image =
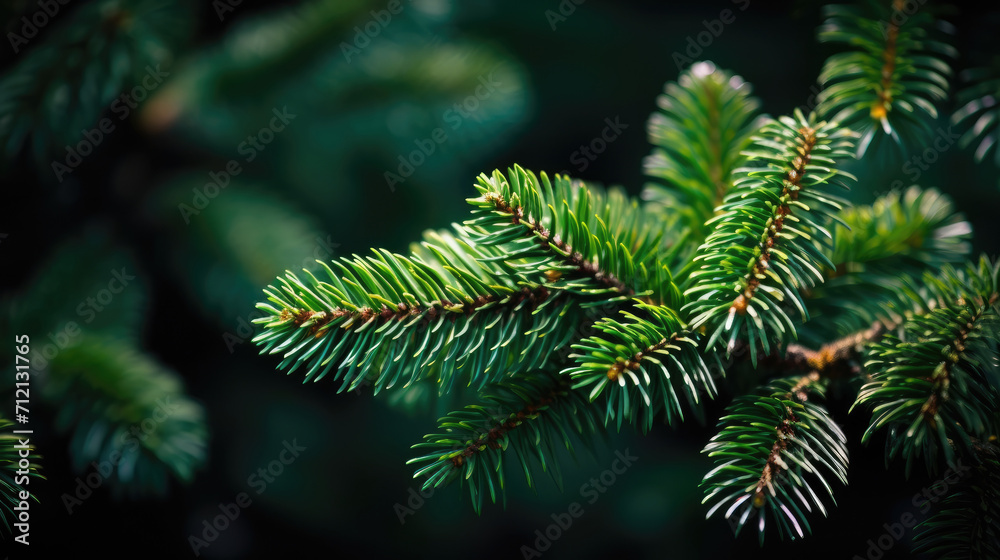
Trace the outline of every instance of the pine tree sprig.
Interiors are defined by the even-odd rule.
[[[827,252],[832,266],[823,270],[825,282],[803,293],[811,319],[798,330],[815,341],[829,340],[867,327],[878,321],[890,326],[903,320],[897,313],[907,309],[906,299],[906,277],[918,278],[929,272],[937,273],[945,265],[965,262],[970,252],[971,225],[955,209],[951,199],[934,189],[912,186],[902,191],[891,191],[868,205],[850,206],[839,213],[839,222],[833,229],[834,242]]]
[[[561,472],[555,458],[560,445],[572,453],[574,438],[587,443],[605,436],[599,414],[582,393],[571,389],[568,379],[552,372],[516,373],[482,392],[480,404],[467,406],[439,420],[440,433],[425,435],[425,441],[412,446],[423,454],[410,460],[406,464],[428,463],[416,470],[414,477],[426,477],[422,489],[443,487],[457,479],[468,484],[473,507],[477,513],[481,511],[483,498],[488,491],[491,502],[495,503],[499,497],[505,501],[506,469],[512,463],[522,469],[529,487],[534,487],[533,471],[539,467],[550,475],[561,489],[562,485]]]
[[[911,271],[915,261],[926,265],[918,273],[934,269],[945,263],[957,263],[966,260],[970,250],[971,224],[957,211],[951,198],[932,188],[924,188],[914,185],[900,191],[891,191],[879,197],[870,205],[857,205],[846,208],[840,213],[842,224],[835,225],[834,238],[830,259],[839,273],[848,272],[862,264],[894,259],[894,265],[908,265]]]
[[[374,391],[412,383],[428,366],[437,368],[441,393],[447,392],[461,372],[471,373],[467,383],[481,387],[515,369],[520,371],[545,364],[552,349],[570,341],[571,328],[563,322],[577,314],[567,296],[541,285],[512,286],[510,281],[496,276],[483,266],[465,269],[457,259],[449,259],[448,245],[426,245],[424,254],[435,258],[426,262],[418,257],[406,257],[386,251],[374,251],[374,256],[336,259],[331,264],[323,263],[318,277],[307,270],[302,279],[290,271],[265,291],[270,302],[256,306],[268,315],[254,321],[264,325],[264,331],[254,339],[264,353],[281,354],[284,358],[279,367],[288,369],[289,374],[304,366],[306,381],[317,381],[332,371],[335,379],[342,380],[341,390],[352,390],[364,383],[371,383]]]
[[[768,123],[760,130],[749,153],[751,162],[765,162],[767,166],[740,170],[734,189],[709,223],[715,227],[695,257],[702,267],[691,274],[692,287],[685,292],[686,297],[697,297],[684,307],[694,328],[704,326],[709,334],[709,347],[726,334],[730,353],[738,340],[748,340],[752,361],[756,365],[758,341],[769,354],[771,339],[781,345],[795,334],[795,327],[783,308],[790,304],[808,317],[799,291],[822,281],[821,267],[832,265],[822,250],[830,235],[826,224],[842,206],[835,198],[819,190],[842,176],[854,178],[836,167],[839,161],[851,157],[851,133],[835,124],[817,121],[814,113],[807,118],[797,110],[795,116]]]
[[[984,259],[978,268],[969,266],[964,272],[948,268],[940,275],[930,310],[910,317],[903,326],[901,335],[888,334],[871,347],[866,369],[871,373],[870,381],[861,389],[854,407],[863,405],[872,409],[872,420],[862,439],[866,443],[876,431],[887,428],[886,462],[900,455],[905,459],[907,476],[911,471],[913,463],[922,458],[929,473],[937,472],[943,462],[954,466],[957,453],[970,452],[973,439],[981,439],[997,432],[998,422],[996,411],[1000,405],[996,369],[997,341],[1000,336],[1000,308],[998,301],[996,265]],[[941,294],[947,289],[953,290],[951,294]]]
[[[647,128],[650,142],[654,145],[653,151],[644,161],[644,173],[658,181],[646,185],[642,197],[669,214],[682,213],[685,226],[696,231],[699,239],[704,239],[705,224],[731,188],[733,172],[744,164],[747,157],[741,153],[750,145],[751,136],[762,123],[759,113],[760,102],[750,95],[751,86],[740,77],[719,69],[710,62],[697,62],[679,75],[677,82],[669,82],[657,100],[659,110],[651,115]]]
[[[131,346],[129,342],[105,335],[85,335],[79,343],[63,350],[53,359],[43,385],[42,396],[57,408],[55,429],[70,433],[70,451],[74,470],[81,473],[93,463],[112,465],[114,469],[109,479],[114,492],[133,496],[166,494],[171,479],[189,483],[207,459],[208,431],[203,407],[184,393],[182,380],[173,372]]]
[[[738,534],[748,523],[756,525],[761,545],[769,522],[777,526],[779,535],[796,539],[811,531],[807,516],[815,508],[825,516],[827,508],[820,494],[833,501],[833,488],[828,481],[831,477],[846,485],[848,461],[845,435],[826,410],[813,400],[824,396],[824,380],[815,373],[778,379],[755,395],[739,396],[727,409],[726,414],[719,422],[720,431],[702,451],[715,459],[717,466],[704,477],[702,484],[706,489],[705,503],[712,503],[707,518],[720,511]]]
[[[829,5],[824,7],[825,21],[818,33],[820,42],[844,45],[846,50],[830,56],[820,73],[819,82],[824,88],[818,96],[818,113],[856,130],[862,135],[856,149],[860,158],[872,143],[883,135],[890,137],[899,145],[916,147],[933,136],[932,122],[937,116],[936,104],[946,100],[951,72],[949,62],[957,57],[957,50],[932,36],[932,30],[943,27],[926,8],[913,12],[903,0],[869,2],[867,6]]]
[[[664,411],[668,423],[684,419],[682,399],[700,416],[701,393],[713,398],[717,392],[712,372],[721,373],[722,369],[716,353],[700,348],[700,337],[686,329],[676,312],[664,306],[652,306],[637,301],[634,311],[621,310],[622,321],[607,317],[594,324],[600,334],[585,339],[573,345],[575,365],[563,370],[563,374],[571,377],[577,390],[587,389],[591,402],[604,395],[605,423],[616,421],[619,429],[625,420],[648,431],[657,415]]]
[[[618,189],[607,191],[557,174],[552,181],[544,172],[540,176],[516,166],[505,175],[499,171],[479,177],[476,187],[481,196],[468,200],[475,208],[472,219],[465,223],[475,244],[502,248],[503,255],[489,259],[506,264],[513,274],[529,283],[545,283],[550,289],[565,290],[584,296],[596,306],[607,301],[626,301],[635,296],[649,297],[652,301],[669,304],[679,300],[680,294],[664,265],[658,262],[660,251],[660,225],[656,217]]]

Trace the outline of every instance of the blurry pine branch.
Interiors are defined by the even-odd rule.
[[[992,155],[993,165],[1000,166],[1000,149],[996,146],[1000,140],[1000,95],[1000,63],[995,63],[993,67],[986,67],[967,69],[961,76],[964,87],[957,93],[956,98],[960,106],[951,116],[951,122],[965,132],[959,141],[960,147],[973,147],[976,161],[986,161]]]
[[[932,139],[939,105],[947,99],[952,77],[951,64],[958,52],[944,40],[953,27],[933,16],[934,6],[919,6],[915,9],[903,0],[879,1],[866,0],[855,5],[825,5],[826,21],[819,31],[819,41],[838,45],[845,50],[830,56],[820,74],[819,80],[824,89],[819,96],[819,112],[828,118],[839,121],[861,133],[856,154],[863,156],[874,142],[876,150],[886,137],[907,151],[914,151]]]
[[[94,129],[102,115],[111,115],[114,123],[136,110],[140,100],[132,98],[131,93],[148,74],[154,78],[167,71],[192,33],[194,14],[192,3],[161,0],[101,0],[83,4],[69,17],[53,18],[50,29],[44,29],[46,40],[34,40],[20,48],[19,57],[12,68],[0,78],[0,150],[5,160],[12,159],[27,146],[43,173],[51,173],[49,161],[66,157],[65,147],[75,146],[82,139],[81,131]]]
[[[141,272],[128,252],[110,242],[105,232],[88,230],[53,254],[20,293],[12,294],[4,303],[5,320],[0,325],[3,335],[12,339],[15,334],[29,336],[32,400],[32,422],[40,422],[49,414],[56,429],[71,436],[69,451],[73,471],[82,475],[97,467],[114,493],[134,497],[164,495],[172,480],[188,483],[207,460],[208,431],[203,407],[186,395],[179,377],[140,348],[147,295]],[[1,386],[4,395],[14,395],[13,376]],[[73,279],[73,288],[67,290],[67,279]]]

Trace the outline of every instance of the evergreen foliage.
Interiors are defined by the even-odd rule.
[[[354,204],[353,161],[381,153],[387,169],[404,145],[399,136],[385,133],[385,122],[416,132],[488,80],[501,90],[449,134],[455,141],[406,185],[432,193],[451,181],[456,159],[478,156],[510,131],[522,119],[527,101],[524,72],[506,52],[469,38],[456,39],[436,6],[409,4],[367,49],[344,52],[345,39],[379,6],[368,0],[322,0],[260,13],[259,6],[155,0],[94,0],[78,4],[14,2],[1,8],[15,53],[0,76],[0,167],[34,174],[38,188],[48,195],[44,222],[68,223],[75,240],[58,243],[14,293],[2,295],[0,332],[7,340],[20,333],[31,335],[32,384],[39,407],[31,419],[56,426],[68,443],[68,468],[85,478],[95,462],[110,461],[115,470],[101,484],[117,498],[161,497],[171,485],[191,483],[208,459],[208,428],[204,408],[185,392],[180,376],[148,350],[145,337],[163,326],[148,324],[154,307],[147,275],[169,277],[201,314],[226,332],[221,339],[231,353],[254,335],[243,333],[261,286],[285,269],[306,266],[320,275],[315,259],[332,257],[337,246],[301,206],[328,220],[341,219],[341,208]],[[219,173],[249,130],[247,122],[264,125],[282,108],[291,116],[281,141],[253,153],[255,172],[216,183],[226,196],[206,196],[206,175]],[[516,329],[535,321],[546,343],[563,335],[567,354],[573,327],[541,313],[531,316],[532,300],[519,296],[522,286],[503,281],[484,288],[508,298],[508,309],[520,304]],[[143,174],[152,151],[201,160],[164,181]],[[66,207],[90,208],[101,205],[95,221],[109,231],[79,231]],[[16,486],[0,484],[0,517],[7,524]],[[111,302],[97,302],[117,273],[127,284],[117,283]],[[544,308],[579,313],[560,297],[552,297]],[[36,35],[22,37],[20,16],[42,28]],[[3,397],[14,399],[13,375],[0,381]],[[477,268],[459,272],[461,280],[491,276]],[[332,200],[329,184],[341,184],[341,200]],[[546,363],[542,349],[524,367]],[[469,363],[489,363],[491,354],[485,350]],[[10,345],[0,346],[0,356],[13,363]],[[161,423],[163,399],[175,404]],[[131,164],[107,165],[106,156],[119,148],[114,160]],[[41,248],[53,241],[47,233],[37,235]],[[493,342],[513,339],[498,328]],[[11,189],[33,191],[10,180]],[[156,250],[136,255],[151,242]],[[182,142],[164,141],[168,131]],[[108,241],[123,237],[124,247]]]
[[[795,116],[768,123],[760,131],[747,155],[759,166],[745,168],[734,180],[734,189],[707,223],[715,227],[694,259],[703,265],[691,275],[693,286],[686,291],[686,296],[698,296],[685,309],[695,327],[706,326],[710,333],[710,344],[724,336],[730,352],[738,339],[747,339],[752,361],[756,365],[758,342],[768,354],[773,340],[780,346],[787,342],[795,328],[782,304],[791,303],[805,320],[808,316],[798,291],[824,281],[820,267],[831,265],[821,250],[830,238],[829,223],[842,206],[836,198],[820,189],[827,184],[837,184],[837,176],[854,177],[834,167],[850,155],[850,131],[796,112]]]
[[[579,352],[570,356],[577,363],[561,372],[575,380],[574,388],[588,388],[591,402],[603,393],[606,404],[606,423],[616,421],[619,429],[625,420],[649,432],[656,417],[665,414],[667,422],[682,421],[684,408],[689,405],[696,415],[700,415],[700,395],[714,397],[717,392],[713,375],[723,371],[717,354],[702,347],[698,335],[686,329],[676,312],[665,306],[655,306],[638,302],[633,312],[622,310],[623,321],[608,317],[599,320],[594,326],[601,334],[584,339],[572,347]],[[687,403],[682,405],[680,394]]]
[[[882,138],[888,137],[911,150],[926,144],[934,135],[933,121],[938,115],[938,105],[947,99],[951,74],[950,62],[957,57],[957,51],[938,37],[951,28],[933,16],[930,9],[914,9],[905,1],[878,2],[866,0],[863,5],[831,5],[823,7],[827,20],[819,31],[819,40],[848,48],[829,57],[818,78],[823,88],[818,99],[820,113],[860,132],[857,153],[860,158],[874,142],[877,146]]]
[[[677,82],[668,82],[663,93],[656,100],[660,111],[652,114],[648,124],[649,140],[656,147],[644,161],[645,173],[657,181],[646,185],[642,197],[650,202],[652,207],[661,207],[663,220],[682,220],[685,228],[692,230],[699,240],[705,237],[705,223],[730,190],[733,172],[744,164],[747,156],[742,153],[749,146],[752,134],[762,125],[758,100],[750,96],[750,85],[740,77],[719,70],[710,62],[699,62],[681,73]],[[692,247],[690,240],[679,247]]]
[[[508,463],[517,463],[532,487],[539,467],[561,484],[557,447],[570,451],[629,423],[648,433],[660,418],[673,426],[691,415],[703,419],[705,398],[716,398],[728,372],[745,357],[767,382],[730,403],[705,451],[717,464],[703,479],[709,518],[719,512],[737,533],[752,524],[762,545],[768,532],[790,539],[805,537],[847,481],[849,436],[866,441],[887,430],[887,469],[901,456],[908,475],[914,462],[923,461],[931,473],[962,458],[990,470],[982,442],[996,436],[998,424],[997,261],[987,256],[971,263],[971,227],[945,193],[918,185],[887,192],[869,204],[852,204],[840,196],[855,156],[881,154],[875,139],[889,135],[904,151],[927,136],[949,89],[951,48],[931,37],[940,23],[928,11],[904,15],[898,2],[867,8],[829,6],[819,40],[849,45],[853,50],[832,55],[819,75],[824,87],[817,112],[765,118],[742,78],[699,61],[666,86],[647,127],[653,148],[644,169],[652,179],[639,203],[620,190],[515,167],[478,176],[468,220],[447,230],[430,230],[406,257],[383,250],[322,264],[321,272],[287,273],[265,291],[263,330],[255,339],[264,352],[282,354],[281,368],[304,368],[306,381],[330,374],[345,390],[365,386],[426,400],[434,384],[442,396],[470,386],[479,402],[442,417],[438,430],[414,446],[423,489],[466,483],[476,512],[485,500],[504,501]],[[953,537],[973,523],[976,550],[988,550],[997,532],[996,518],[958,512],[960,505],[979,496],[964,490],[949,498],[949,508],[924,525],[923,546],[936,551],[966,542]],[[824,402],[833,387],[873,415],[865,434],[846,434]],[[989,105],[977,88],[960,121]],[[992,143],[984,134],[983,115],[970,138]]]
[[[978,266],[959,271],[947,266],[941,275],[927,278],[927,293],[936,306],[928,305],[927,312],[912,316],[903,326],[901,337],[889,333],[870,347],[866,368],[872,376],[859,393],[857,404],[869,405],[873,411],[872,423],[862,440],[881,428],[888,428],[887,461],[899,454],[906,458],[906,473],[910,472],[912,463],[922,457],[929,471],[934,472],[943,464],[955,465],[956,453],[972,454],[973,440],[984,440],[997,433],[1000,401],[996,383],[998,342],[1000,335],[998,280],[1000,265],[983,258]]]
[[[997,148],[998,134],[1000,127],[1000,78],[996,68],[972,68],[964,72],[962,76],[967,86],[957,93],[956,99],[962,105],[951,115],[951,122],[965,131],[958,144],[963,147],[973,146],[976,161],[981,162],[987,159],[992,152],[994,165],[1000,166],[1000,152]]]
[[[121,89],[140,83],[148,75],[146,86],[162,82],[161,74],[174,59],[180,46],[190,36],[193,6],[188,1],[166,2],[159,0],[103,0],[82,5],[71,21],[58,21],[48,32],[54,40],[24,54],[14,69],[0,78],[0,150],[9,157],[16,155],[29,141],[36,163],[44,165],[55,155],[62,157],[64,146],[77,144],[81,130],[90,130],[105,110],[111,107],[114,117],[106,117],[113,123],[135,110],[137,101]],[[150,88],[140,94],[144,99]]]
[[[113,467],[109,483],[116,492],[134,495],[165,494],[171,477],[185,483],[191,481],[195,471],[206,461],[207,435],[203,408],[183,394],[183,386],[175,374],[120,340],[111,337],[101,340],[84,340],[60,353],[53,361],[51,375],[44,388],[45,399],[58,409],[54,427],[61,431],[70,431],[70,450],[76,470],[82,473],[92,462]]]
[[[535,371],[510,376],[480,393],[480,404],[469,405],[438,420],[441,433],[425,435],[425,441],[412,446],[427,454],[412,458],[408,463],[430,463],[419,467],[414,476],[426,476],[423,489],[443,486],[456,479],[468,482],[473,508],[479,513],[487,488],[492,502],[496,502],[498,494],[505,501],[505,456],[507,462],[520,466],[529,486],[533,486],[532,471],[539,467],[562,488],[562,478],[558,463],[551,460],[560,444],[572,452],[574,440],[585,441],[599,437],[603,429],[598,412],[583,395],[570,387],[567,379],[551,372]]]
[[[707,515],[722,511],[738,532],[749,523],[756,524],[761,544],[769,522],[776,525],[779,536],[802,537],[810,530],[807,514],[816,509],[826,516],[825,498],[833,502],[834,491],[833,480],[846,485],[848,461],[845,435],[826,409],[814,401],[824,396],[823,382],[816,372],[808,375],[778,379],[755,394],[738,397],[728,408],[719,425],[721,430],[703,450],[719,464],[703,480],[707,493],[704,502],[713,504]]]
[[[51,423],[57,432],[68,435],[72,471],[85,476],[95,463],[112,469],[102,479],[116,496],[135,498],[165,495],[172,480],[188,484],[207,459],[208,431],[203,407],[187,396],[178,375],[140,348],[147,291],[133,256],[108,241],[104,231],[83,231],[78,240],[53,253],[24,289],[6,302],[7,317],[0,326],[3,335],[13,340],[15,332],[30,336],[31,394],[32,418],[42,416],[44,407],[57,411]],[[7,394],[14,395],[13,375],[0,385]],[[65,289],[65,278],[74,278],[73,289]],[[101,291],[113,298],[100,305]]]
[[[703,451],[712,467],[702,480],[707,518],[724,517],[735,531],[802,539],[827,515],[848,478],[848,441],[885,442],[886,470],[911,475],[917,462],[931,475],[963,462],[972,471],[916,531],[917,550],[945,558],[1000,556],[1000,471],[996,441],[1000,424],[1000,260],[987,254],[972,260],[972,227],[944,189],[917,184],[886,192],[862,173],[861,157],[886,159],[885,138],[904,156],[928,145],[942,116],[949,113],[969,161],[1000,160],[996,69],[968,69],[953,100],[956,50],[942,39],[950,28],[930,7],[910,12],[901,0],[826,7],[817,39],[838,49],[821,68],[816,110],[766,117],[748,82],[708,61],[695,63],[666,85],[646,126],[652,150],[642,164],[649,181],[637,199],[624,189],[514,165],[473,178],[465,221],[426,232],[403,253],[374,248],[368,255],[320,257],[300,243],[342,213],[362,186],[350,172],[331,178],[327,168],[382,167],[390,190],[405,180],[418,196],[441,198],[440,186],[459,183],[447,162],[466,155],[482,156],[527,113],[526,73],[495,47],[421,40],[413,32],[435,19],[434,9],[416,4],[385,27],[364,55],[341,41],[373,7],[363,0],[318,0],[271,17],[248,18],[219,44],[183,59],[196,5],[155,0],[93,0],[53,26],[0,77],[0,154],[5,165],[25,155],[41,166],[58,159],[103,117],[128,118],[116,111],[121,94],[155,69],[179,61],[176,78],[151,97],[136,124],[155,134],[170,129],[186,140],[197,139],[212,157],[229,157],[252,123],[282,107],[311,116],[288,125],[289,142],[253,154],[274,163],[251,178],[228,177],[229,191],[209,208],[176,205],[204,184],[205,172],[184,172],[170,179],[146,211],[170,234],[162,249],[176,281],[205,316],[228,327],[257,301],[254,343],[290,375],[336,383],[339,392],[369,389],[392,404],[426,410],[453,407],[413,449],[411,463],[424,490],[467,484],[473,510],[505,500],[512,468],[533,489],[541,471],[563,486],[562,459],[630,425],[643,432],[707,415],[706,400],[732,397]],[[60,246],[15,298],[4,299],[0,335],[62,336],[55,355],[32,355],[41,401],[68,442],[71,467],[81,475],[95,461],[115,465],[107,481],[115,495],[161,495],[173,483],[190,483],[206,461],[209,437],[204,410],[172,369],[144,349],[147,288],[132,253],[89,231],[81,242]],[[412,150],[413,130],[424,130],[496,73],[505,90],[449,131],[453,141],[412,178],[395,173],[397,153]],[[17,457],[6,444],[0,454],[0,518],[9,529],[21,485],[11,475]],[[86,304],[111,276],[131,278],[100,310]],[[867,425],[861,433],[845,433],[836,400]],[[847,200],[844,187],[857,183],[882,194],[873,201]],[[12,443],[11,423],[0,417],[0,442]],[[316,219],[302,217],[298,204],[317,203]],[[264,184],[288,187],[288,199],[269,193]],[[30,476],[40,478],[39,455],[32,450]],[[406,133],[377,134],[388,124]]]
[[[965,262],[970,252],[971,225],[955,209],[950,199],[935,189],[913,185],[902,191],[891,191],[878,198],[869,206],[849,206],[839,213],[833,234],[835,243],[826,251],[832,267],[823,269],[825,282],[803,293],[811,318],[800,330],[800,339],[806,339],[814,344],[851,334],[882,320],[896,323],[911,305],[899,301],[905,297],[906,278],[920,275],[926,270],[935,270],[945,265]],[[898,310],[886,309],[889,304],[897,305]]]

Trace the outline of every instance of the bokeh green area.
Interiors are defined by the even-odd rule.
[[[645,437],[627,429],[561,460],[564,490],[540,476],[536,493],[511,472],[506,508],[493,504],[477,517],[458,484],[417,500],[410,448],[466,396],[424,398],[416,393],[342,392],[330,379],[308,384],[276,371],[277,357],[260,357],[250,340],[262,289],[286,270],[316,269],[315,260],[362,254],[377,246],[403,253],[425,230],[464,220],[475,175],[518,163],[533,171],[562,172],[639,193],[644,182],[642,159],[650,152],[645,126],[660,91],[690,61],[706,59],[745,78],[771,116],[809,105],[827,49],[814,41],[821,10],[817,3],[481,0],[313,0],[305,3],[83,0],[65,5],[25,46],[0,54],[0,108],[13,117],[0,121],[4,202],[0,208],[0,331],[5,341],[27,332],[36,351],[56,345],[34,380],[31,418],[46,481],[33,482],[32,548],[59,551],[96,550],[153,557],[189,557],[190,539],[244,493],[252,500],[229,526],[197,552],[206,559],[329,554],[348,557],[517,557],[577,501],[584,512],[541,554],[546,558],[696,558],[792,554],[852,557],[913,506],[910,497],[931,482],[885,470],[880,449],[852,446],[851,485],[838,493],[838,505],[804,542],[757,544],[753,533],[734,538],[723,520],[705,521],[698,484],[712,462],[699,452],[714,430],[693,420],[674,430],[662,425]],[[974,253],[999,251],[997,167],[953,145],[918,174],[893,154],[869,155],[850,170],[863,179],[847,197],[859,203],[914,181],[943,190],[974,225]],[[960,68],[990,63],[997,56],[996,17],[959,8],[953,13]],[[173,399],[167,419],[152,426],[117,471],[77,505],[65,499],[122,440],[122,432],[157,413],[163,394]],[[17,32],[39,7],[25,0],[3,6],[4,33]],[[593,484],[625,450],[638,459],[596,495]],[[708,45],[692,50],[693,40],[728,8],[736,15]],[[581,153],[610,123],[620,123],[616,137],[591,159]],[[106,119],[111,124],[75,166],[70,158]],[[847,415],[846,404],[835,412],[850,434],[859,434],[864,421]],[[294,457],[271,482],[257,473],[282,457]],[[74,40],[89,44],[81,59],[62,56]],[[123,270],[134,278],[112,295],[109,283]],[[707,412],[713,420],[731,396],[726,390]],[[13,364],[13,342],[2,343],[0,362]],[[138,89],[135,108],[118,96]],[[14,374],[3,374],[1,386],[7,395]],[[123,30],[95,32],[94,22]]]

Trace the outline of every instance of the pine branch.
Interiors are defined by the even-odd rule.
[[[911,274],[915,269],[918,274],[935,269],[944,264],[961,262],[966,259],[970,250],[971,226],[955,208],[951,198],[932,188],[924,188],[914,185],[903,191],[893,191],[881,196],[870,205],[851,206],[840,213],[842,224],[837,225],[834,232],[834,244],[829,256],[835,268],[827,278],[842,276],[866,265],[879,264],[890,261],[892,266],[906,266],[907,270],[897,271]]]
[[[610,301],[626,301],[634,296],[648,297],[651,301],[668,304],[680,300],[680,294],[664,265],[658,262],[660,251],[660,232],[656,217],[617,189],[606,192],[559,175],[552,182],[544,172],[540,177],[515,165],[506,176],[497,170],[491,176],[481,175],[476,186],[481,196],[468,200],[476,208],[467,224],[474,244],[502,248],[503,255],[488,260],[504,263],[516,276],[529,283],[545,283],[550,289],[568,291],[586,297],[594,306]]]
[[[683,411],[678,393],[682,394],[694,412],[700,416],[700,393],[713,397],[717,392],[711,371],[723,372],[716,353],[699,348],[699,337],[686,329],[676,312],[664,306],[654,306],[638,303],[634,313],[623,310],[624,322],[607,317],[599,321],[594,326],[601,333],[573,344],[575,364],[561,372],[574,380],[574,389],[590,388],[589,398],[593,403],[601,394],[605,396],[605,423],[617,420],[619,430],[624,419],[649,431],[654,419],[660,412],[665,412],[667,422],[672,424],[675,418],[683,421]]]
[[[722,510],[737,534],[755,517],[760,541],[762,545],[768,518],[777,526],[779,536],[802,537],[811,530],[806,514],[812,512],[814,505],[825,517],[826,507],[812,486],[821,485],[832,501],[834,491],[826,479],[831,476],[845,484],[848,463],[846,437],[825,409],[812,400],[824,394],[823,382],[817,373],[781,379],[764,388],[759,396],[749,395],[735,399],[718,425],[722,429],[703,450],[719,465],[705,476],[702,483],[707,489],[703,503],[714,502],[706,517]]]
[[[54,423],[58,430],[71,433],[70,450],[74,469],[81,473],[93,462],[115,466],[110,479],[114,490],[134,495],[151,494],[164,495],[170,476],[187,483],[205,462],[207,453],[207,429],[202,407],[184,394],[180,378],[127,343],[112,337],[85,335],[85,340],[60,352],[53,360],[43,387],[43,397],[59,411]]]
[[[439,433],[427,435],[424,442],[416,444],[412,448],[424,450],[425,454],[409,460],[406,464],[429,463],[416,470],[414,477],[426,476],[422,489],[443,487],[457,479],[468,482],[473,506],[477,513],[481,511],[483,497],[487,488],[492,502],[496,503],[498,492],[505,502],[506,473],[505,453],[513,451],[513,457],[507,456],[506,463],[520,465],[529,486],[533,487],[532,473],[536,463],[562,487],[562,480],[558,465],[554,460],[560,442],[572,453],[571,431],[583,442],[602,437],[601,422],[596,410],[581,393],[571,389],[565,377],[545,372],[517,373],[482,392],[481,404],[470,405],[441,419]]]
[[[798,344],[788,344],[783,358],[778,361],[768,360],[767,366],[781,370],[786,369],[813,372],[827,379],[847,377],[860,373],[860,368],[854,363],[863,353],[864,347],[876,340],[886,331],[886,325],[876,321],[872,326],[825,344],[816,351]]]
[[[685,292],[688,297],[697,295],[697,299],[684,307],[684,312],[690,315],[693,328],[704,326],[710,334],[708,347],[724,335],[728,335],[728,351],[733,350],[737,340],[747,339],[752,361],[756,365],[757,341],[769,352],[772,337],[781,347],[796,329],[782,308],[782,303],[791,303],[807,318],[799,290],[823,281],[820,266],[832,266],[822,250],[821,237],[831,237],[824,224],[842,205],[817,189],[839,175],[852,176],[834,168],[838,160],[850,157],[849,132],[830,123],[816,122],[814,114],[807,119],[797,110],[795,118],[786,117],[765,125],[754,139],[753,151],[748,152],[752,161],[767,162],[767,167],[742,169],[735,188],[708,224],[715,227],[695,258],[702,266],[690,276],[694,285]]]
[[[667,269],[657,263],[659,247],[653,220],[619,191],[603,192],[571,185],[569,179],[557,177],[554,188],[543,173],[541,181],[518,167],[511,171],[512,183],[498,172],[480,178],[480,198],[472,200],[477,209],[466,227],[456,227],[456,235],[433,234],[411,258],[380,251],[373,257],[335,260],[332,268],[325,263],[319,279],[309,271],[302,279],[290,272],[266,290],[270,303],[257,304],[268,316],[254,321],[266,327],[255,339],[265,353],[282,353],[281,368],[306,367],[306,380],[319,379],[334,369],[344,391],[371,381],[375,390],[412,383],[428,367],[436,368],[442,394],[449,391],[459,370],[470,371],[470,383],[481,387],[505,374],[545,367],[553,353],[571,341],[574,326],[586,320],[584,309],[638,295],[673,304],[682,298]]]
[[[580,311],[566,294],[538,284],[515,286],[511,280],[477,261],[489,259],[467,240],[437,234],[438,245],[426,242],[418,256],[408,257],[376,250],[373,257],[334,260],[331,264],[321,263],[320,279],[307,270],[303,279],[290,272],[265,291],[270,302],[256,305],[268,315],[253,322],[264,325],[264,331],[253,340],[262,347],[261,353],[282,354],[284,358],[279,367],[289,369],[289,374],[304,366],[305,381],[318,380],[334,370],[333,379],[342,379],[341,392],[371,382],[375,392],[400,384],[409,386],[427,367],[436,367],[441,394],[449,391],[459,373],[470,372],[468,383],[481,387],[512,371],[524,371],[545,365],[552,351],[570,342],[573,322]]]
[[[750,95],[751,86],[740,77],[716,68],[711,62],[698,62],[680,75],[676,83],[669,82],[656,102],[660,110],[651,115],[648,125],[649,140],[656,147],[644,161],[644,169],[647,175],[665,183],[648,183],[643,192],[643,198],[648,200],[667,216],[680,214],[685,227],[692,230],[698,240],[704,240],[706,233],[705,224],[732,186],[734,171],[745,163],[747,157],[740,152],[749,147],[751,136],[762,124],[759,114],[759,101]]]
[[[984,259],[978,268],[970,266],[962,273],[948,269],[939,277],[936,292],[951,289],[951,299],[939,298],[945,305],[929,306],[930,311],[912,317],[904,324],[901,337],[889,334],[871,348],[871,355],[866,367],[872,374],[871,379],[862,389],[854,406],[865,405],[873,409],[872,423],[861,440],[866,443],[876,431],[887,427],[886,461],[902,454],[906,461],[906,474],[911,472],[913,462],[922,456],[930,473],[938,471],[940,454],[949,465],[954,465],[956,455],[953,446],[965,451],[971,450],[972,438],[981,438],[997,432],[998,422],[996,411],[1000,405],[996,372],[997,341],[1000,336],[1000,310],[997,287],[998,265]]]
[[[931,30],[938,24],[926,8],[912,13],[903,0],[868,3],[868,9],[855,6],[831,5],[823,7],[827,19],[819,31],[820,42],[841,44],[848,50],[832,55],[823,67],[818,81],[824,88],[818,97],[818,112],[825,117],[857,130],[862,135],[857,147],[858,158],[866,153],[873,141],[884,135],[890,136],[897,144],[914,147],[929,141],[934,133],[932,125],[937,115],[935,104],[946,100],[951,71],[947,62],[957,57],[957,51],[953,47],[931,38]]]

